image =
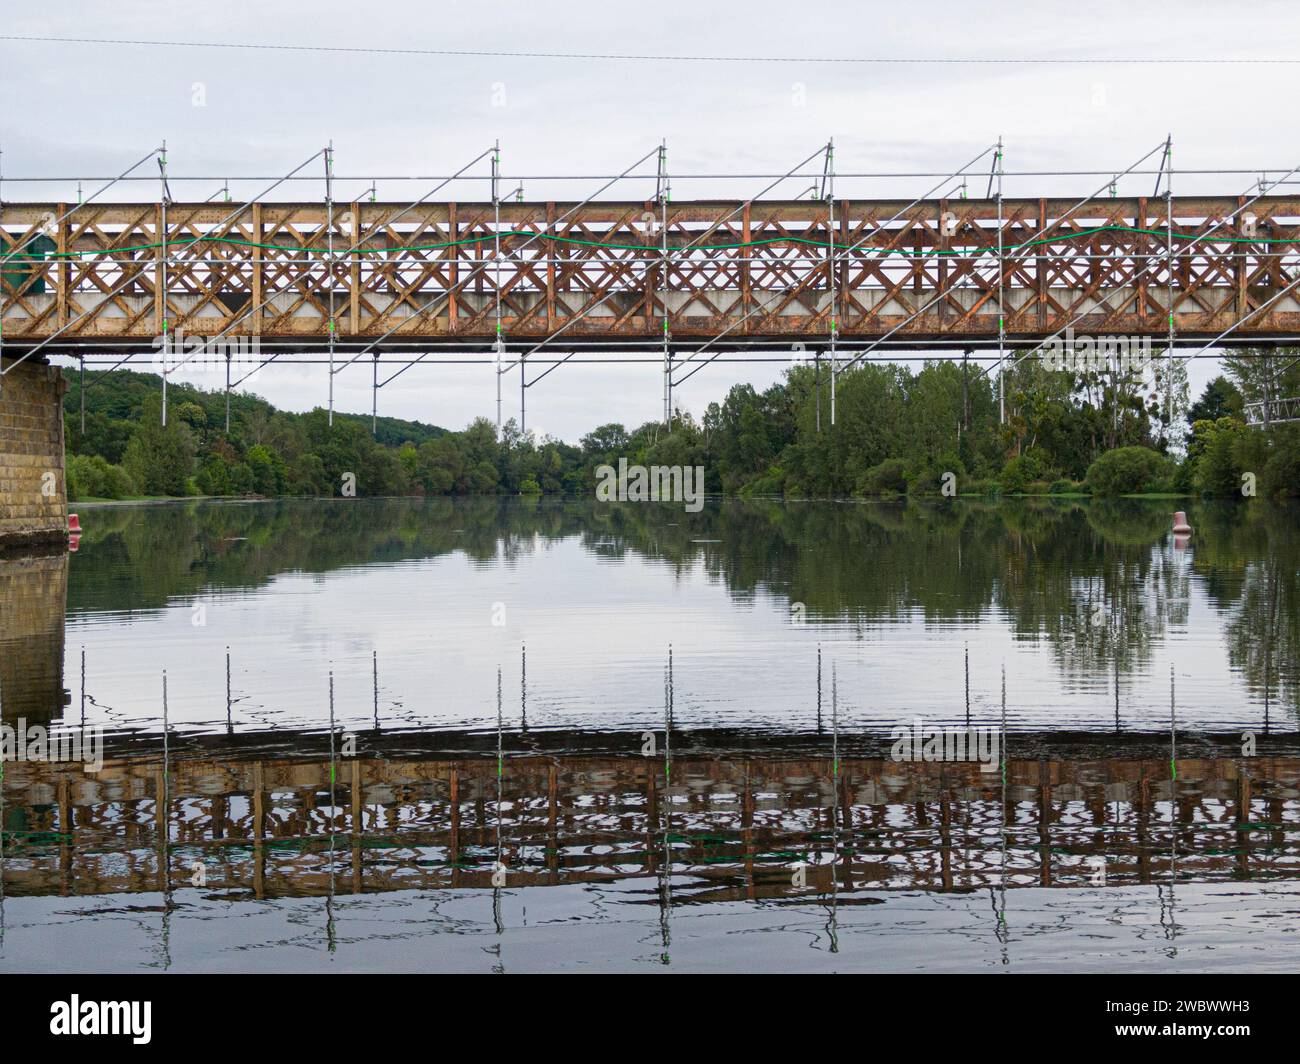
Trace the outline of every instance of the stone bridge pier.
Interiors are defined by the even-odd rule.
[[[33,358],[23,362],[5,359],[0,364],[5,371],[0,380],[0,550],[45,544],[58,545],[67,539],[67,498],[65,472],[62,403],[67,386],[58,368]]]
[[[30,547],[0,553],[0,720],[11,725],[21,717],[29,724],[47,725],[62,715],[70,697],[64,686],[66,603],[69,561],[67,549],[56,544],[53,548]]]
[[[62,405],[66,384],[58,368],[32,358],[20,363],[5,358],[0,383],[0,717],[9,724],[21,716],[31,723],[46,723],[61,715],[68,697],[63,686],[66,599],[69,558],[67,550],[67,512]]]

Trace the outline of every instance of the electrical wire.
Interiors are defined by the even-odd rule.
[[[1171,57],[1139,56],[982,57],[966,56],[863,56],[853,57],[819,56],[691,55],[565,52],[309,45],[271,43],[99,38],[0,34],[0,40],[31,43],[86,44],[104,46],[186,48],[393,56],[397,55],[477,58],[541,59],[648,62],[814,64],[904,66],[929,65],[1076,65],[1298,65],[1300,58],[1204,56]]]

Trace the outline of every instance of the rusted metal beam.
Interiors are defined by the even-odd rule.
[[[816,201],[690,201],[673,203],[668,222],[671,268],[666,279],[658,267],[659,248],[637,228],[645,202],[502,203],[500,289],[504,329],[513,339],[534,342],[560,332],[576,340],[658,340],[664,300],[675,341],[687,342],[733,329],[733,340],[824,338],[827,328],[827,204]],[[162,269],[161,205],[93,203],[59,226],[53,254],[5,265],[2,321],[6,343],[73,353],[108,343],[151,345],[163,317],[190,336],[251,336],[310,345],[326,336],[325,213],[322,203],[254,203],[232,220],[219,204],[168,204],[167,270]],[[1073,322],[1075,329],[1163,337],[1168,327],[1161,288],[1177,285],[1176,332],[1180,338],[1210,338],[1231,329],[1235,343],[1300,334],[1300,295],[1286,290],[1300,273],[1300,197],[1266,196],[1254,203],[1249,227],[1233,216],[1243,202],[1235,196],[1174,198],[1175,270],[1168,277],[1164,205],[1139,198],[1105,199],[1071,215],[1069,198],[1004,199],[1001,239],[1009,250],[1003,281],[1011,341],[1041,340]],[[838,254],[839,337],[845,342],[876,340],[892,330],[907,340],[996,340],[997,278],[977,271],[980,251],[999,242],[994,200],[923,201],[902,212],[894,201],[836,200],[836,242],[863,246]],[[365,343],[391,332],[395,339],[483,343],[494,338],[495,293],[489,255],[496,233],[491,204],[429,202],[413,207],[352,203],[359,248],[341,259],[334,285],[348,316],[345,336]],[[9,203],[4,214],[4,242],[16,245],[67,208],[55,203]],[[1204,237],[1181,259],[1178,249]],[[944,216],[958,216],[950,233]]]

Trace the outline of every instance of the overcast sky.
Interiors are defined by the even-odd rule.
[[[1172,132],[1175,169],[1288,169],[1300,162],[1299,65],[1258,62],[1234,66],[1065,64],[1059,60],[1098,57],[1278,59],[1300,56],[1300,14],[1293,3],[1172,2],[899,3],[679,2],[634,5],[576,0],[183,4],[127,0],[65,3],[6,6],[0,34],[341,46],[713,56],[980,58],[1035,60],[1015,65],[890,65],[404,56],[0,41],[0,148],[4,177],[65,177],[53,185],[5,183],[4,199],[76,199],[76,178],[117,173],[165,139],[171,175],[220,177],[282,174],[333,140],[338,174],[367,178],[338,186],[337,197],[361,196],[370,175],[449,174],[499,138],[506,176],[616,174],[667,137],[673,173],[782,173],[834,136],[840,172],[952,171],[1002,135],[1007,169],[1122,170]],[[657,368],[563,367],[529,392],[529,428],[573,439],[602,421],[638,424],[661,414],[662,374]],[[416,368],[381,393],[381,412],[459,428],[476,415],[494,415],[496,381],[489,367]],[[283,408],[303,410],[326,401],[325,370],[285,368],[259,374],[255,389]],[[765,387],[780,370],[727,364],[701,371],[679,392],[679,403],[697,413],[741,379]],[[837,196],[917,197],[930,182],[904,178],[837,181]],[[1007,195],[1087,194],[1099,178],[1007,178]],[[1174,193],[1243,194],[1253,182],[1249,175],[1175,176]],[[757,193],[763,181],[693,182],[674,176],[674,199]],[[370,410],[369,374],[362,365],[336,382],[339,409]],[[528,198],[586,197],[600,182],[527,182]],[[410,201],[428,188],[391,181],[378,184],[379,198]],[[216,182],[172,185],[175,197],[205,199],[221,186]],[[654,191],[646,182],[616,186],[610,196],[642,199]],[[1213,363],[1200,362],[1190,372],[1194,392],[1213,374]],[[518,378],[506,383],[506,415],[517,414]],[[1135,179],[1119,193],[1150,194],[1152,178]],[[295,199],[323,194],[315,183],[293,187]],[[129,198],[154,198],[156,186],[139,185]],[[467,200],[480,185],[447,191]]]

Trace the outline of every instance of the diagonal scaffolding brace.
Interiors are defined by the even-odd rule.
[[[0,285],[0,390],[3,385],[3,377],[89,313],[89,308],[66,323],[55,332],[15,360],[6,370],[3,366],[3,287]],[[109,188],[122,181],[150,159],[166,152],[164,145],[149,152],[116,177],[109,180],[86,200],[79,199],[77,204],[51,223],[56,229],[70,216],[87,205]],[[35,241],[40,234],[40,229],[0,259],[0,264],[15,259],[18,253]],[[128,284],[134,281],[136,273],[126,277],[116,286],[107,293],[108,298],[113,296]]]
[[[819,148],[788,171],[768,184],[755,196],[744,201],[723,217],[716,220],[694,238],[677,250],[678,255],[688,251],[770,191],[795,175],[803,166],[823,153],[824,148]],[[536,353],[567,331],[594,310],[605,304],[618,293],[613,291],[584,307],[579,313],[573,316],[561,327],[520,355],[518,362],[523,368],[528,357]],[[577,352],[570,352],[532,380],[522,384],[522,388],[532,387],[574,357]],[[636,280],[644,280],[654,267],[650,265]],[[665,305],[664,312],[667,323],[668,310]],[[666,229],[666,209],[664,215]],[[521,407],[521,430],[522,426],[522,411]]]
[[[1093,192],[1079,200],[1050,225],[1041,227],[1025,242],[1026,246],[1045,234],[1050,228],[1057,227],[1077,211],[1109,189],[1114,181],[1133,172],[1165,145],[1163,143],[1153,148],[1122,173],[1104,183]],[[861,350],[857,356],[844,367],[846,371],[884,343],[892,336],[934,304],[947,296],[941,292],[887,332]],[[1004,255],[1001,238],[998,249],[998,265],[1000,281],[1006,274],[1008,261],[1012,270],[1029,256],[1027,251],[1020,256],[1012,255],[1008,260]],[[1003,358],[1004,333],[1000,322],[999,366]],[[1000,411],[1000,420],[1005,420],[1004,405]],[[974,261],[982,260],[985,255],[978,255]]]
[[[941,176],[940,180],[885,221],[874,230],[847,248],[841,258],[862,250],[869,240],[887,226],[902,218],[909,210],[923,202],[936,191],[954,178],[961,176],[997,147],[992,145],[983,150],[958,170]],[[754,315],[764,312],[787,293],[783,291],[778,291],[699,347],[680,364],[684,366],[693,361],[712,346],[740,327]],[[693,368],[676,382],[679,386],[706,366],[713,363],[723,352],[718,352]],[[886,249],[866,246],[863,258],[868,258]],[[818,398],[820,401],[820,363],[818,363]],[[851,363],[838,371],[842,373],[850,367]]]

